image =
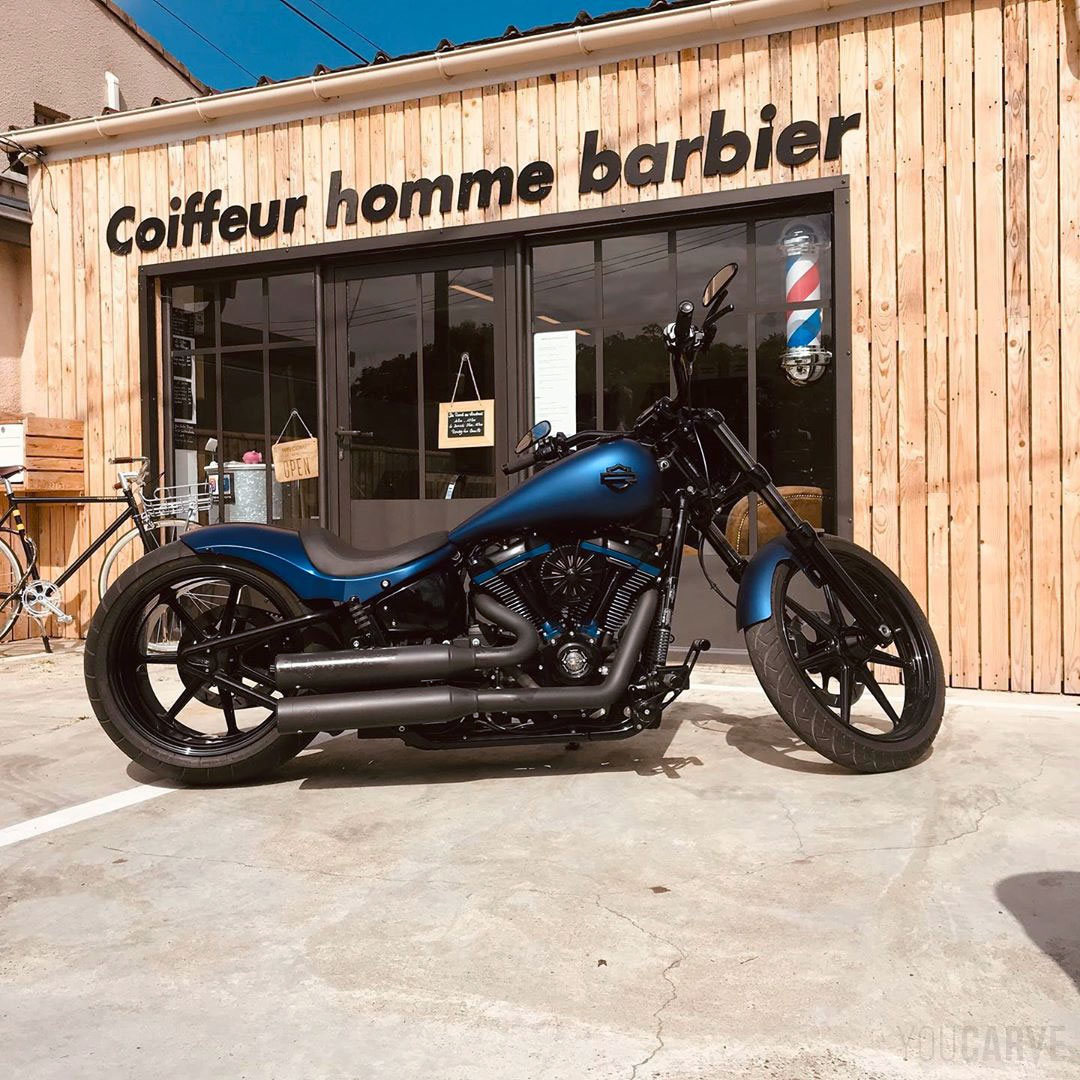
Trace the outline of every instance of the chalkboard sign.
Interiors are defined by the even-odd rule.
[[[459,447],[485,447],[494,445],[494,399],[481,399],[470,401],[440,403],[439,409],[439,449],[451,449]]]

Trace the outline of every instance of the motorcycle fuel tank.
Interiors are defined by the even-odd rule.
[[[661,497],[661,475],[652,452],[644,446],[628,438],[619,438],[592,446],[545,469],[469,518],[450,533],[450,541],[459,546],[528,529],[577,530],[632,522],[656,507]]]

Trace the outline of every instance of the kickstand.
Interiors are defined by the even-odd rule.
[[[50,640],[47,634],[42,633],[41,638],[45,653],[50,654],[53,652]]]

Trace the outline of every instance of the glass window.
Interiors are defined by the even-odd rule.
[[[418,383],[417,362],[417,275],[408,275],[349,280],[346,290],[351,429],[359,433],[351,436],[351,496],[355,499],[417,499],[420,493],[419,444],[417,416]]]
[[[596,244],[589,242],[550,245],[536,248],[532,256],[532,296],[534,331],[539,332],[593,326],[597,321],[597,309],[595,284]]]
[[[678,299],[690,299],[698,306],[705,285],[721,267],[730,262],[738,263],[741,271],[735,278],[729,291],[729,300],[740,309],[745,308],[749,292],[750,279],[747,270],[747,226],[744,221],[700,228],[679,230],[676,234],[676,277]]]
[[[310,272],[296,274],[277,275],[268,279],[269,319],[269,340],[272,345],[280,344],[285,345],[297,343],[315,344],[314,275]]]
[[[191,338],[195,349],[213,348],[216,344],[215,325],[215,286],[197,285],[178,286],[172,290],[171,334]]]
[[[836,460],[836,401],[835,368],[830,363],[815,381],[791,381],[783,366],[788,348],[789,314],[794,315],[791,326],[812,315],[810,310],[800,309],[790,313],[781,311],[760,314],[756,317],[757,457],[768,470],[777,486],[795,486],[806,489],[804,496],[822,499],[822,527],[835,532]],[[827,325],[820,344],[831,351],[831,334]]]
[[[221,284],[221,343],[227,346],[262,345],[266,321],[266,301],[262,278],[229,280]]]
[[[822,526],[836,531],[836,377],[832,362],[831,313],[831,215],[816,213],[778,217],[774,207],[760,220],[751,215],[676,229],[544,245],[531,251],[533,333],[572,326],[582,335],[577,346],[577,422],[579,430],[596,425],[609,430],[628,429],[643,409],[673,388],[661,329],[674,318],[676,299],[692,299],[701,318],[700,298],[705,284],[722,265],[735,261],[740,267],[727,296],[736,309],[721,320],[711,350],[697,361],[693,385],[693,404],[719,409],[740,439],[764,462],[778,484],[807,487],[800,510],[814,504],[822,509]],[[792,366],[798,360],[811,359],[817,378],[807,378],[807,369]]]
[[[603,331],[603,406],[604,428],[611,430],[625,430],[631,428],[636,418],[649,405],[669,392],[670,379],[667,355],[661,336],[662,328],[658,322],[641,327],[637,325]]]
[[[166,296],[169,308],[173,449],[172,482],[177,485],[212,483],[218,496],[208,521],[268,521],[289,525],[319,516],[317,479],[281,485],[272,476],[272,447],[294,406],[313,433],[317,434],[318,403],[315,392],[315,353],[310,344],[296,347],[296,340],[313,342],[315,313],[314,274],[308,273],[188,282],[174,285]],[[294,421],[284,435],[287,440],[305,436],[303,428]],[[277,305],[272,318],[268,306],[268,296]],[[212,438],[218,444],[212,450],[205,448]]]
[[[270,428],[272,440],[287,441],[306,437],[308,431],[317,436],[318,406],[316,388],[314,349],[309,347],[289,347],[269,350]],[[318,478],[309,479],[278,485],[281,495],[274,494],[275,523],[296,528],[302,521],[318,520]]]
[[[485,266],[422,274],[424,364],[423,385],[425,438],[425,498],[443,499],[450,490],[455,498],[489,498],[495,496],[495,456],[493,447],[440,449],[438,445],[440,402],[495,399],[494,319],[496,306],[492,268]]]
[[[674,302],[669,234],[665,233],[615,237],[601,241],[603,316],[605,323],[620,322],[665,323],[671,319]]]

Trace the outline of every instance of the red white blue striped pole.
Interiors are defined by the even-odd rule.
[[[801,384],[815,381],[823,375],[831,355],[821,347],[822,311],[820,306],[804,306],[788,312],[786,327],[787,347],[780,363],[791,382]],[[819,264],[821,246],[813,229],[808,224],[798,223],[788,228],[783,235],[780,246],[785,256],[785,296],[788,305],[810,305],[821,300],[821,282]]]

